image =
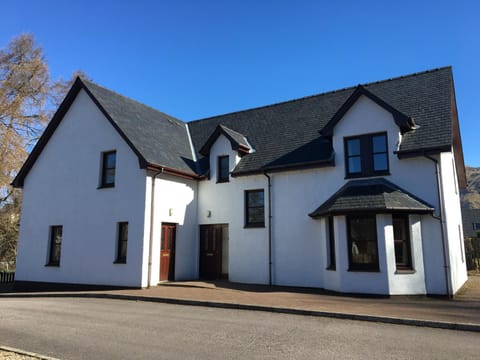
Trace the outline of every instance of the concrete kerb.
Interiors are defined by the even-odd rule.
[[[21,355],[29,356],[35,358],[43,360],[61,360],[59,359],[47,356],[32,352],[29,352],[24,350],[0,345],[0,350],[2,350],[8,352],[15,353]]]
[[[118,294],[98,293],[62,293],[20,294],[1,294],[0,298],[31,298],[36,297],[67,298],[92,298],[122,300],[152,302],[191,306],[199,306],[217,308],[257,311],[306,316],[311,316],[351,320],[374,322],[390,324],[434,328],[441,329],[480,332],[480,324],[466,323],[457,323],[440,321],[390,317],[384,316],[325,311],[278,307],[261,305],[232,303],[224,302],[173,298]]]

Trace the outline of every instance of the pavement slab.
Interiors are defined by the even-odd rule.
[[[400,296],[382,297],[338,294],[319,289],[240,284],[223,281],[206,282],[202,281],[167,282],[146,289],[88,288],[77,287],[73,292],[71,288],[59,286],[53,291],[47,287],[39,287],[35,292],[28,291],[28,287],[19,292],[14,288],[0,293],[0,297],[58,296],[104,297],[124,299],[167,302],[188,305],[195,305],[221,307],[325,316],[435,327],[476,331],[480,331],[480,275],[471,276],[465,285],[454,298],[418,296]]]

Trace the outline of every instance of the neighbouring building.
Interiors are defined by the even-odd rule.
[[[466,186],[465,172],[451,67],[445,67],[275,104],[189,122],[184,122],[86,80],[77,79],[12,184],[24,190],[16,278],[21,281],[53,282],[146,287],[167,280],[208,279],[225,278],[234,282],[323,288],[339,292],[381,294],[454,294],[467,280],[459,191]]]

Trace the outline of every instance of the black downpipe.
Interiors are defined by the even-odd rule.
[[[272,286],[272,214],[271,209],[272,211],[271,186],[271,178],[265,171],[264,174],[267,177],[268,181],[268,241],[269,263],[269,286]]]

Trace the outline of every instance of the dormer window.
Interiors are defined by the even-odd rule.
[[[381,175],[389,175],[388,148],[386,132],[377,134],[371,134],[344,138],[345,150],[346,178],[357,177],[361,177]]]
[[[223,156],[219,156],[218,158],[217,175],[217,183],[228,182],[229,180],[229,158],[228,154]]]

